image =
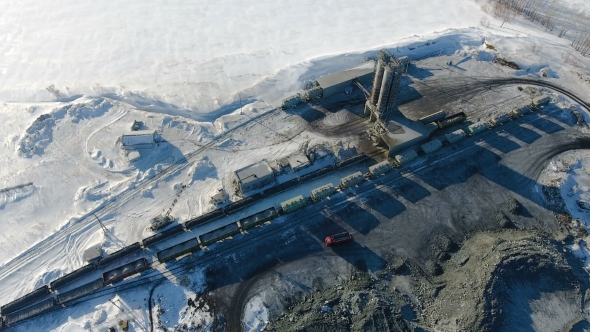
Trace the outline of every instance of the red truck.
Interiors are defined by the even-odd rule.
[[[340,233],[332,235],[331,235],[325,238],[325,242],[326,246],[330,246],[350,241],[352,240],[352,236],[347,232],[342,232],[344,233]]]

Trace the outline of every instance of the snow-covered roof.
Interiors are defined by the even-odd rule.
[[[305,154],[301,152],[297,152],[287,157],[290,167],[294,170],[306,167],[310,165],[310,162],[308,158]]]
[[[140,130],[136,131],[132,131],[124,133],[123,136],[139,136],[152,135],[156,134],[156,130]]]
[[[88,262],[96,259],[101,257],[102,256],[101,249],[101,245],[99,244],[94,246],[93,246],[85,250],[83,254],[83,259]]]
[[[266,161],[261,161],[261,162],[248,166],[240,170],[236,171],[236,175],[241,183],[244,184],[257,181],[259,179],[273,174],[272,170]]]
[[[358,68],[347,70],[342,71],[327,75],[319,77],[316,81],[322,88],[326,89],[326,88],[340,84],[344,82],[351,81],[355,78],[373,73],[373,67],[368,68]]]

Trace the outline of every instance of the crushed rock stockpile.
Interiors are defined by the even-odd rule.
[[[435,278],[423,278],[417,291],[423,299],[424,308],[421,321],[436,330],[449,331],[469,330],[478,331],[517,330],[556,331],[572,325],[584,319],[581,312],[586,306],[588,287],[588,276],[583,271],[579,262],[569,253],[563,254],[565,246],[537,232],[509,230],[501,232],[487,232],[479,233],[467,240],[453,257],[442,264],[444,272]]]
[[[402,308],[410,308],[409,298],[390,284],[391,274],[395,274],[394,269],[390,266],[377,277],[362,271],[358,271],[347,281],[338,286],[329,288],[322,291],[317,290],[311,294],[288,304],[284,313],[274,319],[266,326],[265,331],[303,331],[310,332],[363,331],[383,332],[390,331],[412,331],[410,323],[405,320]],[[403,263],[396,269],[409,271]]]
[[[446,236],[435,236],[431,242],[432,251],[443,251],[445,259],[427,260],[422,268],[414,260],[391,255],[384,269],[376,273],[369,273],[362,269],[355,271],[350,279],[335,286],[322,289],[313,289],[306,295],[284,299],[285,310],[270,320],[265,331],[304,331],[308,332],[363,331],[519,331],[524,330],[547,331],[569,330],[574,326],[589,322],[585,309],[590,295],[588,276],[578,259],[566,249],[566,244],[556,241],[547,234],[532,230],[507,229],[499,231],[487,231],[476,233],[459,245]]]

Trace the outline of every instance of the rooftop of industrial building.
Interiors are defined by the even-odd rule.
[[[372,61],[357,67],[337,72],[323,76],[319,77],[316,81],[322,88],[326,89],[326,88],[340,84],[344,82],[351,81],[355,78],[367,75],[372,75],[374,70],[374,62]]]
[[[388,131],[380,136],[386,144],[392,149],[397,150],[394,148],[398,147],[403,150],[407,144],[416,144],[429,138],[429,133],[425,126],[420,121],[412,121],[400,115],[393,111],[388,117],[387,115],[383,121],[385,124]]]
[[[130,131],[123,134],[125,136],[137,136],[148,135],[152,135],[156,133],[156,130],[139,130],[137,131]]]
[[[256,181],[256,179],[262,178],[273,174],[272,170],[266,161],[262,161],[255,164],[248,166],[237,171],[235,173],[241,183],[244,184]]]

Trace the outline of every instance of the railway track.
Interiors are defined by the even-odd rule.
[[[194,261],[176,265],[171,265],[167,268],[162,269],[163,265],[152,257],[151,271],[115,287],[105,287],[85,297],[73,301],[68,305],[74,305],[95,298],[142,286],[147,283],[160,282],[165,279],[173,278],[180,273],[199,266],[205,266],[237,251],[244,250],[252,246],[252,241],[244,241],[214,252],[207,252]],[[383,176],[373,181],[376,185],[357,189],[355,199],[361,199],[376,191],[380,186],[391,186],[407,178],[412,178],[436,165],[450,161],[457,155],[481,146],[476,143],[456,151],[442,158],[435,159],[426,165],[411,170],[403,166],[396,172],[391,173],[387,176]],[[283,223],[274,229],[261,232],[256,236],[255,242],[271,241],[284,231],[309,221],[311,215],[316,215],[323,210],[325,206],[316,205],[309,209],[308,213]],[[519,124],[533,123],[545,117],[535,117],[528,119],[524,118],[506,124],[500,128],[496,128],[477,136],[479,140],[493,137],[498,130],[509,131]],[[343,198],[328,205],[328,209],[336,209],[350,202],[344,196]],[[579,144],[568,144],[564,145],[566,149],[579,148]],[[544,154],[544,159],[553,157]],[[150,249],[151,256],[156,255]],[[563,152],[555,150],[555,154]],[[590,146],[587,141],[586,146]]]
[[[89,299],[140,286],[148,282],[160,281],[198,265],[206,265],[239,249],[251,245],[251,243],[241,243],[210,254],[206,257],[202,257],[195,262],[167,269],[163,272],[159,271],[153,271],[133,279],[122,285],[115,287],[107,287],[96,292],[91,295],[72,301],[71,306]],[[189,161],[203,151],[215,145],[220,139],[224,138],[235,130],[254,120],[273,113],[275,111],[270,111],[240,125],[221,135],[206,145],[190,153],[176,164],[141,183],[137,188],[142,188],[170,173],[178,170],[187,165]],[[457,154],[463,153],[479,145],[474,144],[466,148],[456,151],[451,154],[406,173],[401,172],[405,167],[400,168],[398,172],[394,172],[395,177],[387,176],[375,180],[376,185],[392,185],[409,176],[413,176],[437,164],[450,160]],[[544,81],[528,79],[493,79],[490,84],[526,84],[547,87],[559,92],[577,102],[590,112],[590,105],[576,95],[557,85]],[[271,231],[262,233],[255,239],[259,241],[273,237],[289,228],[309,220],[308,214],[282,225]],[[357,191],[356,197],[361,198],[377,190],[377,186]],[[114,209],[133,197],[135,190],[127,196],[123,196],[119,204],[107,205],[109,209]],[[346,199],[331,203],[328,208],[335,208],[347,203]],[[51,242],[44,242],[45,246],[52,244],[68,235],[61,233],[61,238],[57,236],[53,237]],[[162,265],[150,257],[153,262],[149,265],[155,270]],[[533,122],[540,118],[534,118],[527,121],[523,119],[514,122],[524,124]],[[324,207],[311,209],[310,214],[320,212]],[[497,128],[489,131],[486,135],[490,136],[497,132]],[[29,251],[18,257],[25,257],[34,251]],[[104,213],[108,212],[105,206],[100,209]],[[2,268],[3,275],[10,271]],[[485,139],[486,133],[477,136]],[[506,130],[510,123],[501,127]],[[568,145],[568,148],[573,148],[578,145]],[[85,225],[81,224],[75,230],[79,229]],[[43,248],[32,248],[38,251]]]
[[[262,119],[269,116],[278,111],[276,108],[272,110],[249,119],[243,123],[217,136],[211,141],[188,154],[174,164],[164,169],[150,178],[146,179],[138,184],[132,189],[119,194],[117,197],[109,199],[105,204],[91,211],[81,218],[74,224],[66,228],[61,229],[36,244],[0,267],[0,279],[5,277],[25,264],[30,261],[38,254],[46,251],[50,248],[61,242],[70,235],[92,224],[92,229],[99,228],[95,221],[95,215],[103,217],[120,207],[134,198],[145,188],[164,178],[165,176],[173,174],[189,165],[193,160],[203,152],[219,143],[236,131],[251,123]]]

